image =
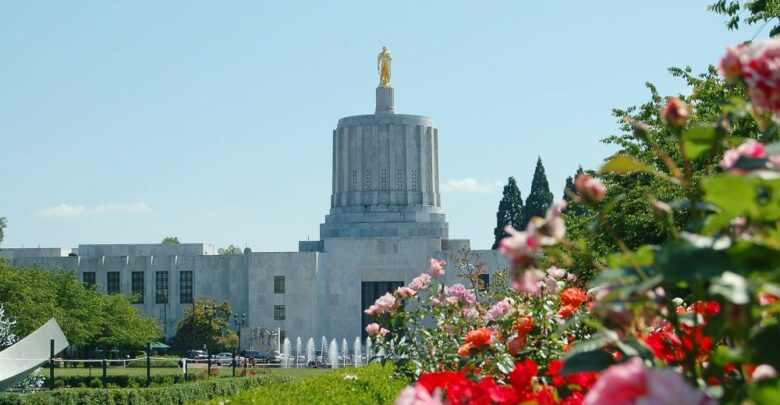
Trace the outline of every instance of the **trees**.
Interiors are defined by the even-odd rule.
[[[730,30],[735,30],[739,28],[739,24],[751,25],[762,22],[766,25],[775,20],[770,32],[770,37],[780,33],[780,2],[777,0],[746,0],[741,2],[737,0],[717,0],[716,2],[709,5],[708,10],[724,15],[728,17],[726,24]]]
[[[531,187],[531,190],[525,202],[525,207],[524,220],[522,226],[523,229],[533,216],[538,216],[543,217],[551,204],[553,199],[553,195],[550,191],[543,164],[540,156],[537,161]]]
[[[5,314],[5,310],[3,306],[4,305],[0,305],[0,350],[2,350],[16,342],[16,337],[12,330],[12,329],[16,322],[12,319],[8,318]]]
[[[166,236],[168,237],[164,237],[161,243],[164,244],[178,244],[180,243],[178,237],[174,236]]]
[[[7,221],[5,217],[0,217],[0,242],[1,244],[4,236],[4,229],[5,229],[7,225]]]
[[[209,347],[220,346],[227,346],[231,343],[223,335],[223,331],[227,329],[229,325],[229,320],[232,313],[231,308],[228,302],[216,305],[213,299],[197,298],[191,307],[187,310],[183,319],[179,322],[174,339],[175,345],[181,349],[187,349],[200,348],[207,344]]]
[[[579,166],[574,176],[567,177],[562,197],[565,202],[566,200],[568,207],[566,212],[571,212],[577,215],[581,215],[586,212],[586,208],[579,204],[577,204],[571,196],[572,194],[576,194],[576,189],[574,184],[574,180],[580,175],[584,173],[584,172],[581,166]]]
[[[106,295],[85,287],[71,270],[45,270],[36,267],[28,268],[13,267],[0,262],[0,303],[3,303],[8,315],[17,321],[12,330],[17,336],[25,336],[41,326],[52,317],[55,317],[70,343],[79,347],[110,346],[140,346],[159,337],[161,332],[156,320],[142,316],[130,302],[129,298],[121,295]]]
[[[242,251],[238,247],[231,244],[226,249],[225,247],[224,252],[223,254],[228,255],[238,254]]]
[[[496,227],[494,231],[495,240],[492,249],[496,249],[500,241],[509,235],[504,230],[508,224],[517,229],[521,229],[524,222],[524,206],[521,193],[517,186],[515,179],[509,176],[508,181],[503,190],[503,196],[498,207]]]

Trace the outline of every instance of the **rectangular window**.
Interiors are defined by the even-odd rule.
[[[285,277],[283,276],[275,276],[274,279],[274,292],[277,293],[284,293],[285,291]]]
[[[479,286],[480,290],[484,291],[488,290],[489,285],[490,281],[490,275],[488,274],[479,274],[479,278],[480,284]]]
[[[84,272],[82,276],[83,280],[82,278],[83,283],[86,288],[92,288],[96,283],[96,273],[94,272]]]
[[[376,299],[389,292],[392,293],[399,287],[404,285],[404,281],[383,281],[381,282],[361,282],[361,301],[362,329],[363,338],[368,337],[365,329],[367,325],[377,321],[375,317],[363,313],[363,310],[375,303]]]
[[[279,342],[282,343],[283,343],[285,338],[286,338],[286,331],[282,329],[279,332]]]
[[[180,281],[179,285],[180,291],[180,303],[188,304],[193,302],[193,288],[192,271],[183,271],[179,273],[180,275]]]
[[[285,306],[283,305],[275,305],[274,308],[274,319],[277,320],[284,320],[285,318]]]
[[[157,271],[155,279],[155,302],[158,304],[168,304],[168,271]]]
[[[131,291],[135,298],[135,303],[144,303],[144,272],[139,271],[135,271],[131,273]]]
[[[107,293],[110,294],[116,294],[120,293],[120,272],[107,272],[107,281],[106,279]]]

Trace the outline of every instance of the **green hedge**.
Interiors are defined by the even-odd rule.
[[[55,388],[102,388],[102,376],[55,376]],[[146,375],[107,375],[106,381],[109,388],[138,388],[146,386]],[[165,375],[152,375],[150,381],[152,387],[159,386],[164,386],[196,381],[206,378],[205,373],[190,373],[186,382],[183,374]],[[49,381],[48,377],[44,377],[44,386],[48,387]]]
[[[52,391],[45,391],[27,395],[13,394],[0,394],[0,405],[121,405],[128,404],[137,405],[182,404],[222,396],[232,396],[237,395],[242,391],[267,385],[282,386],[289,381],[289,378],[280,376],[257,376],[253,377],[210,379],[194,382],[161,387],[143,388],[104,389],[88,388],[59,389]]]
[[[252,404],[252,405],[275,404],[332,404],[341,405],[384,404],[393,403],[401,391],[409,382],[405,380],[394,378],[392,367],[388,364],[384,367],[378,365],[356,368],[349,368],[341,369],[318,376],[304,379],[295,383],[285,384],[272,384],[243,392],[239,395],[228,398],[216,398],[199,403],[203,405],[219,405],[227,403],[231,405]]]

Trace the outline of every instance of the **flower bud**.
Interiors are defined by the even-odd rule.
[[[589,175],[582,173],[575,180],[575,186],[583,203],[588,204],[596,204],[602,201],[606,195],[606,188],[600,182]]]
[[[661,110],[661,120],[667,125],[674,128],[679,128],[684,126],[688,122],[690,115],[687,104],[678,98],[671,98],[668,102],[666,107]]]

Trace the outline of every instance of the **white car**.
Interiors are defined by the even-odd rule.
[[[213,356],[212,360],[219,366],[224,365],[231,365],[233,361],[233,354],[229,352],[223,352]],[[236,359],[240,365],[244,360],[242,357],[236,355]]]

